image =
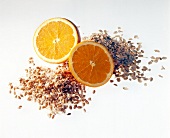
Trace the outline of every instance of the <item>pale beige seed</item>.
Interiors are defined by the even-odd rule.
[[[98,31],[102,33],[103,32],[101,29]]]
[[[160,50],[153,50],[156,52],[160,52]]]
[[[166,60],[167,58],[168,57],[163,57],[160,59]]]
[[[49,112],[48,117],[51,118],[52,116],[51,112],[50,114]]]
[[[156,60],[153,60],[153,62],[158,63],[158,59],[154,59]]]
[[[39,110],[41,110],[41,106],[39,106]]]
[[[127,87],[123,87],[124,90],[128,90],[128,88]]]
[[[161,70],[165,70],[165,67],[163,66],[162,65]]]
[[[134,38],[138,39],[139,38],[138,35],[135,35]]]
[[[119,32],[115,31],[114,30],[114,34],[117,34]]]

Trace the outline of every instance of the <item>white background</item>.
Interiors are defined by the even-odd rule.
[[[97,93],[92,96],[92,101],[87,108],[87,114],[80,110],[73,112],[71,116],[61,115],[57,115],[54,120],[48,118],[46,110],[42,111],[38,111],[38,105],[33,102],[28,102],[25,100],[20,101],[14,98],[14,96],[9,94],[8,82],[12,82],[17,83],[18,78],[24,75],[24,70],[27,65],[27,61],[30,56],[34,57],[36,64],[46,66],[52,66],[38,58],[33,49],[32,40],[34,32],[39,25],[45,20],[55,17],[61,17],[68,18],[78,26],[80,26],[80,30],[81,36],[88,35],[100,29],[104,29],[109,30],[110,35],[119,26],[123,28],[126,39],[138,33],[141,42],[143,42],[143,48],[147,56],[167,56],[169,59],[170,47],[170,30],[169,26],[170,0],[97,0],[19,0],[0,0],[0,138],[96,138],[170,138],[170,91],[168,86],[170,65],[168,60],[160,62],[152,66],[152,71],[146,75],[151,76],[155,79],[146,87],[136,82],[131,82],[125,81],[118,84],[118,88],[109,83],[97,89]],[[160,54],[154,53],[154,49],[158,49],[162,52]],[[126,85],[130,90],[126,91],[121,88]],[[167,69],[162,72],[160,69],[162,65]],[[23,104],[23,108],[18,111],[17,107]],[[157,77],[160,73],[164,78]],[[87,91],[91,92],[90,87]]]

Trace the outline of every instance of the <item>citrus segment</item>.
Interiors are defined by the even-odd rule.
[[[111,58],[110,54],[106,48],[102,45],[92,41],[83,41],[75,46],[72,50],[70,54],[69,61],[69,66],[70,70],[75,78],[80,82],[88,86],[95,87],[100,86],[106,83],[111,77],[113,73],[114,66],[112,56]]]
[[[47,20],[40,25],[37,29],[34,35],[33,41],[34,43],[34,48],[38,56],[45,61],[52,63],[59,63],[64,61],[67,60],[71,50],[80,40],[80,38],[79,33],[77,28],[72,22],[67,19],[61,18],[54,18]]]

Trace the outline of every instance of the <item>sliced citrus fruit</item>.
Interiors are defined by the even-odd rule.
[[[68,59],[68,57],[72,48],[79,42],[80,42],[80,37],[79,32],[77,28],[72,22],[67,19],[63,18],[53,18],[45,21],[39,26],[35,32],[33,39],[33,42],[34,48],[38,56],[45,61],[52,63],[60,63]]]
[[[113,73],[114,67],[113,59],[107,49],[102,45],[98,43],[91,41],[83,41],[75,46],[72,50],[69,57],[69,67],[71,72],[77,81],[78,81],[85,85],[93,87],[97,87],[102,85],[109,81]]]

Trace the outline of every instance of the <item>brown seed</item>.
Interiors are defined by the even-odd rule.
[[[95,92],[97,91],[93,90],[93,94],[95,94]]]
[[[81,108],[86,105],[91,101],[91,98],[86,99],[86,91],[85,86],[80,84],[72,75],[70,71],[69,72],[68,62],[63,63],[59,65],[54,69],[38,66],[36,67],[32,57],[30,57],[29,60],[30,67],[25,70],[26,76],[22,78],[20,78],[19,83],[20,83],[19,87],[15,86],[11,83],[9,84],[10,90],[15,95],[20,99],[22,97],[26,97],[30,101],[34,101],[40,104],[40,108],[47,108],[51,110],[51,118],[55,118],[53,117],[60,112],[66,113],[68,109],[72,110],[77,108]],[[150,80],[151,81],[154,79],[151,77],[149,78],[145,76],[145,71],[151,70],[146,66],[141,66],[142,59],[147,57],[144,57],[144,50],[141,51],[142,43],[138,42],[134,42],[132,38],[126,40],[123,36],[123,32],[119,26],[117,31],[116,29],[114,36],[110,36],[106,30],[101,30],[97,33],[93,33],[91,36],[86,38],[86,40],[91,40],[99,43],[105,46],[108,50],[113,58],[115,66],[114,73],[115,79],[119,82],[122,80],[136,80],[139,82]],[[148,63],[150,66],[153,62],[157,63],[160,60],[167,59],[167,57],[156,57],[152,56],[150,61]],[[15,91],[22,90],[22,96]],[[125,90],[128,90],[127,86],[122,88]],[[133,38],[139,38],[136,34]],[[114,82],[113,80],[110,80],[110,84]],[[93,90],[93,94],[97,91]],[[113,84],[116,86],[118,84]],[[157,50],[154,52],[158,52]],[[143,84],[146,85],[146,83]]]
[[[72,106],[70,104],[69,109],[72,110]]]
[[[48,117],[51,118],[52,114],[50,113],[49,112]]]
[[[85,113],[86,111],[86,109],[82,109],[84,110]]]
[[[163,78],[163,76],[161,75],[157,75],[161,78]]]
[[[88,100],[91,101],[91,97],[89,97]]]
[[[120,78],[117,78],[117,82],[120,82],[121,81]]]
[[[148,63],[149,65],[152,64],[153,61],[149,61]]]
[[[78,109],[81,109],[83,107],[81,106],[77,106]]]
[[[141,63],[141,60],[139,60],[135,63]]]
[[[158,50],[153,50],[156,52],[161,52]]]
[[[85,106],[85,103],[83,101],[82,105]]]
[[[74,109],[78,108],[77,107],[77,105],[74,105]]]
[[[22,108],[21,104],[19,107],[18,105],[18,109],[21,109]]]
[[[51,115],[51,118],[54,119],[55,115]]]
[[[85,103],[88,104],[89,104],[89,101],[85,99]]]
[[[154,78],[150,77],[150,81],[153,81],[153,79]]]
[[[27,100],[30,101],[33,99],[30,97],[28,97]]]
[[[114,81],[115,80],[110,80],[110,83],[113,83]]]
[[[119,85],[115,84],[113,85],[117,86]]]

